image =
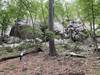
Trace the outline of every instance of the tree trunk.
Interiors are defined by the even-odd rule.
[[[95,29],[95,17],[94,10],[94,6],[93,2],[94,4],[93,0],[92,1],[92,19],[93,31],[93,39],[95,47],[96,52],[98,49],[98,47],[96,38]]]
[[[90,37],[93,37],[93,26],[91,21],[90,23],[90,29],[91,33],[90,31]]]
[[[49,0],[49,30],[51,31],[55,31],[53,30],[53,26],[54,22],[53,24],[54,11],[54,0]],[[54,38],[50,38],[49,41],[49,55],[52,56],[56,56],[57,55],[56,48],[55,50]]]
[[[1,42],[4,42],[4,29],[3,28],[5,27],[2,27],[1,32]]]

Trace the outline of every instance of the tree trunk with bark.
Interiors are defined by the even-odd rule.
[[[53,24],[54,11],[54,0],[49,0],[49,29],[50,31],[54,31],[53,26],[54,22]],[[56,48],[55,50],[54,38],[50,38],[49,41],[49,55],[52,56],[56,56],[57,55]]]
[[[97,40],[96,40],[95,27],[95,15],[94,10],[94,6],[93,2],[94,4],[93,0],[92,1],[92,20],[93,32],[93,39],[95,47],[96,52],[98,49]]]

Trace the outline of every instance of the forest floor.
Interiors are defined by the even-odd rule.
[[[81,58],[66,56],[51,57],[49,56],[48,55],[46,52],[39,52],[41,53],[29,54],[24,56],[21,62],[19,59],[20,58],[17,58],[1,62],[0,63],[0,75],[100,75],[99,70],[100,65],[99,62],[100,60],[97,60],[97,56],[93,54],[88,55],[87,58]]]

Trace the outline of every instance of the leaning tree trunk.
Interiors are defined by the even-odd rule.
[[[53,26],[54,22],[53,24],[54,11],[54,0],[49,0],[49,30],[51,31],[55,31],[53,30]],[[52,56],[58,55],[57,54],[55,47],[54,40],[55,39],[51,38],[49,40],[49,55]]]

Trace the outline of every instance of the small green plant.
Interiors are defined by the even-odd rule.
[[[10,53],[14,51],[13,50],[11,47],[6,47],[6,49],[5,47],[6,51]]]
[[[51,39],[55,37],[55,36],[54,32],[47,30],[46,29],[46,34],[45,32],[47,39]]]
[[[34,38],[39,38],[43,37],[43,32],[39,29],[34,29],[33,34]]]
[[[30,43],[25,43],[15,48],[19,51],[22,51],[24,49],[28,49],[34,47],[34,45]]]

